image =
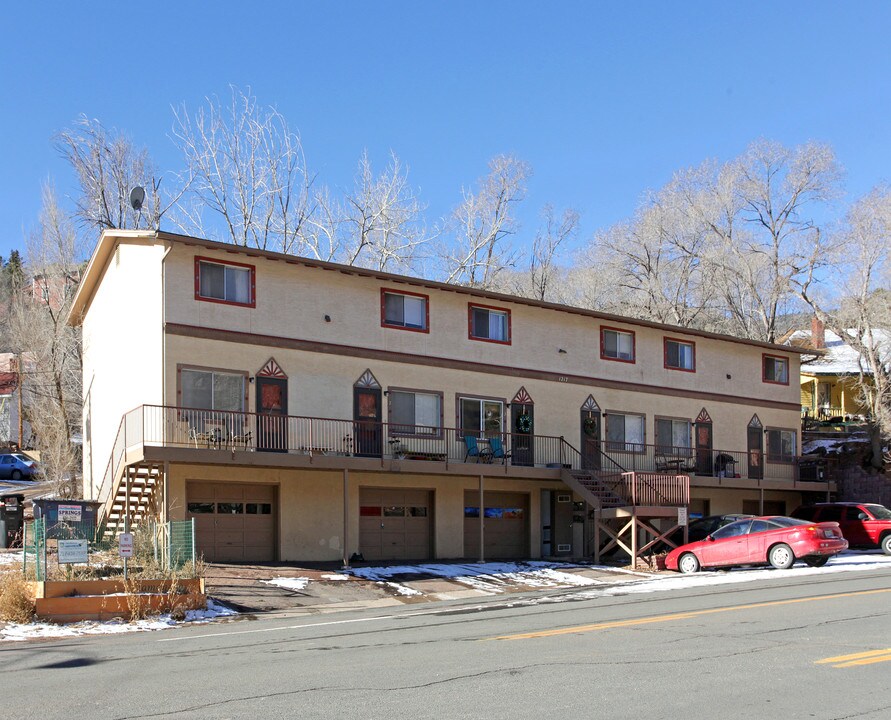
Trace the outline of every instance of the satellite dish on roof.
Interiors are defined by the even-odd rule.
[[[139,186],[135,186],[129,193],[129,201],[134,211],[141,211],[145,198],[145,191],[143,187]]]

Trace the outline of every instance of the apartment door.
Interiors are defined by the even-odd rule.
[[[261,451],[278,452],[286,452],[288,448],[287,439],[287,379],[264,377],[257,376],[256,382],[257,432],[257,449]]]
[[[355,455],[362,457],[382,457],[382,431],[381,418],[382,392],[380,388],[361,387],[355,386],[354,391],[354,427]]]
[[[527,403],[518,403],[515,399],[511,404],[511,423],[512,427],[511,442],[511,461],[512,465],[533,466],[535,462],[534,451],[534,406],[531,400]]]
[[[598,470],[602,468],[601,443],[601,414],[599,410],[587,410],[583,408],[581,412],[580,423],[580,434],[581,438],[580,447],[582,463],[582,468]]]
[[[758,426],[748,426],[747,432],[748,477],[751,479],[763,479],[763,431],[759,422]]]
[[[697,421],[695,429],[696,445],[696,473],[700,475],[713,475],[713,426],[711,422],[705,422]]]

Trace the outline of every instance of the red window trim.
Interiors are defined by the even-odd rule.
[[[430,320],[429,316],[430,308],[430,302],[429,295],[402,290],[382,287],[380,291],[381,327],[385,328],[402,330],[411,332],[430,333]],[[419,329],[392,324],[385,321],[385,294],[391,294],[423,298],[425,301],[425,328]]]
[[[476,341],[493,343],[503,345],[512,345],[512,325],[511,310],[507,308],[494,306],[485,305],[477,303],[468,303],[468,339]],[[473,335],[473,308],[492,310],[506,314],[507,318],[507,340],[499,340],[488,338],[482,338]]]
[[[791,364],[788,357],[762,353],[762,382],[772,384],[787,386],[790,384],[790,378]],[[777,360],[783,360],[786,364],[786,381],[784,382],[768,379],[766,375],[766,358],[771,358]]]
[[[685,340],[678,338],[665,336],[663,339],[664,357],[664,368],[670,370],[693,373],[696,373],[696,342]],[[693,353],[693,365],[691,369],[686,368],[671,366],[668,363],[668,359],[667,346],[668,342],[674,342],[680,344],[691,346]]]
[[[239,307],[245,307],[256,308],[256,269],[254,265],[241,263],[204,256],[195,256],[194,273],[195,283],[194,292],[196,301],[215,303]],[[200,295],[200,262],[205,262],[219,265],[246,268],[250,270],[250,286],[251,298],[249,303],[243,303],[231,301],[223,299],[210,298]]]
[[[622,328],[607,326],[600,326],[600,359],[631,364],[636,364],[636,332]],[[621,358],[610,357],[605,355],[604,331],[611,331],[631,335],[632,339],[632,359],[628,360]]]
[[[387,416],[388,432],[389,436],[394,437],[420,438],[435,439],[439,440],[443,439],[444,427],[444,393],[440,391],[413,388],[393,387],[389,385],[387,389],[388,397]],[[440,398],[440,410],[439,425],[436,429],[436,433],[413,433],[397,431],[393,428],[400,425],[392,420],[392,408],[389,393],[400,392],[405,393],[435,395]]]

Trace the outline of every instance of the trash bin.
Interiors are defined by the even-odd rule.
[[[0,495],[0,548],[11,548],[18,537],[20,543],[20,533],[22,529],[25,497],[23,494]]]

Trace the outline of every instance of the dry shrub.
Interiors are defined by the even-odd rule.
[[[129,620],[132,622],[144,619],[150,614],[150,606],[148,600],[148,596],[140,593],[140,578],[131,576],[127,580],[123,580],[126,596],[127,605],[129,614]]]
[[[26,623],[32,620],[35,610],[35,601],[30,588],[21,570],[4,568],[0,570],[0,620],[19,623]]]

